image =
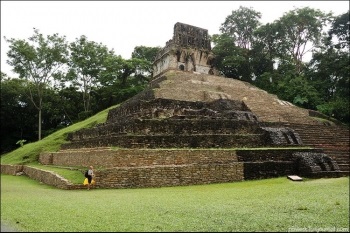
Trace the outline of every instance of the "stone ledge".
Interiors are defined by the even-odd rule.
[[[40,169],[24,165],[7,165],[1,164],[1,172],[2,174],[13,175],[25,175],[29,177],[30,178],[49,185],[54,186],[61,189],[79,189],[84,187],[83,185],[73,184],[64,178],[53,172]]]

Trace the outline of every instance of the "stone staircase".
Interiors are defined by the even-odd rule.
[[[184,76],[183,72],[175,71],[171,71],[171,73],[167,75],[167,79],[154,80],[150,85],[158,89],[154,89],[155,97],[160,98],[184,100],[191,101],[202,101],[209,102],[218,99],[223,99],[240,100],[257,116],[259,121],[264,122],[284,122],[293,123],[316,124],[323,124],[309,116],[309,111],[306,109],[300,108],[286,101],[282,101],[275,95],[271,94],[248,83],[237,80],[203,74],[187,73]],[[181,82],[175,80],[180,78]]]
[[[304,145],[322,149],[324,152],[337,162],[343,176],[349,176],[350,168],[350,147],[349,128],[342,126],[320,125],[293,124],[286,124],[284,125],[294,129],[299,135],[302,139]]]

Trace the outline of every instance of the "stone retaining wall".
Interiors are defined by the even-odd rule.
[[[17,173],[23,172],[23,167],[25,166],[21,165],[5,165],[1,164],[1,174],[14,175],[19,174]]]
[[[136,149],[95,149],[68,150],[64,150],[53,153],[42,153],[39,157],[39,163],[46,165],[73,166],[82,166],[87,167],[91,165],[97,168],[100,167],[106,168],[121,167],[131,167],[154,166],[184,165],[193,164],[225,164],[234,162],[238,162],[235,150],[193,150],[189,149],[179,150],[158,150]]]
[[[105,149],[85,149],[76,150],[64,150],[53,153],[42,153],[39,158],[40,163],[48,165],[69,166],[82,166],[87,167],[92,164],[95,167],[96,173],[95,179],[98,187],[109,188],[151,187],[187,185],[217,183],[237,181],[244,181],[243,170],[243,164],[237,161],[236,151],[232,150],[145,150],[139,149],[135,150],[121,149],[116,150],[104,148]]]
[[[99,171],[96,180],[97,184],[105,188],[129,188],[152,187],[162,187],[169,186],[190,185],[207,184],[216,183],[221,183],[237,181],[244,181],[243,172],[243,163],[235,162],[237,163],[221,164],[200,164],[169,166],[134,167],[123,167],[115,168]]]
[[[191,185],[229,182],[276,177],[287,175],[297,174],[296,153],[322,153],[321,149],[272,149],[266,150],[262,149],[258,150],[212,150],[214,149],[200,150],[187,149],[179,150],[156,150],[138,149],[134,150],[126,149],[122,149],[114,150],[110,148],[103,148],[89,149],[65,150],[53,153],[42,153],[39,157],[39,161],[44,165],[70,166],[73,167],[82,166],[87,167],[92,164],[95,168],[95,174],[96,186],[102,188],[129,188],[152,187]],[[22,171],[31,178],[56,187],[64,189],[73,189],[84,188],[84,185],[74,185],[62,177],[52,172],[24,165],[1,165],[2,173],[15,175],[17,173]],[[327,171],[321,171],[323,175],[338,177],[338,171],[334,169]]]
[[[1,173],[3,174],[14,175],[26,175],[30,178],[49,185],[54,186],[61,189],[80,189],[85,187],[82,185],[77,184],[73,184],[66,179],[53,172],[49,171],[47,171],[37,168],[24,165],[5,165],[1,164]]]
[[[135,148],[224,148],[251,147],[255,146],[259,147],[266,146],[270,146],[266,138],[270,139],[269,135],[261,134],[246,134],[232,135],[228,134],[194,135],[177,135],[124,135],[107,136],[92,138],[80,141],[75,141],[61,145],[61,149],[95,148],[96,147],[110,147]]]

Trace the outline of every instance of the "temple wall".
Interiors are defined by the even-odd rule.
[[[159,74],[163,71],[167,69],[172,69],[170,68],[177,69],[178,67],[178,65],[176,61],[176,57],[175,57],[170,54],[165,54],[160,60],[153,65],[153,76],[155,76]]]
[[[213,57],[208,33],[208,30],[193,26],[181,23],[175,23],[173,38],[166,42],[166,46],[158,53],[153,64],[153,77],[156,77],[166,70],[175,69],[190,72],[195,72],[209,74],[218,74],[217,70],[213,71],[212,62]]]

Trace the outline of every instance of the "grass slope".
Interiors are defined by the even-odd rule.
[[[65,128],[57,131],[53,133],[39,141],[27,144],[13,151],[8,153],[1,156],[1,164],[24,164],[37,163],[40,153],[45,151],[49,151],[54,152],[59,150],[61,144],[67,142],[66,137],[68,133],[76,131],[83,128],[90,128],[100,123],[104,123],[106,120],[108,112],[111,109],[118,106],[113,106],[108,108],[85,120],[72,125]]]

